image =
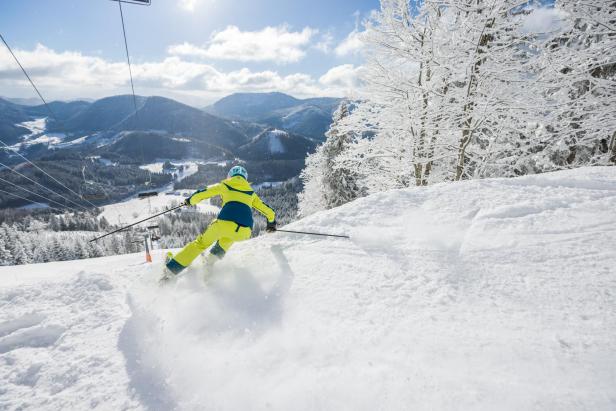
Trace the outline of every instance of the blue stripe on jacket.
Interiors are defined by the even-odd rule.
[[[229,201],[231,202],[226,203],[218,214],[217,218],[221,220],[231,221],[236,223],[242,226],[250,227],[252,230],[253,224],[253,218],[251,208],[247,205],[243,203],[234,201]]]

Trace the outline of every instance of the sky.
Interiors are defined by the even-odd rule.
[[[362,63],[360,39],[361,22],[380,6],[378,0],[153,0],[150,6],[122,4],[135,85],[136,94],[166,96],[197,106],[205,106],[233,92],[280,91],[299,97],[352,95],[357,85]],[[49,100],[94,99],[110,95],[131,93],[118,3],[110,0],[1,0],[0,5],[0,32],[31,76],[45,98]],[[4,46],[0,44],[0,96],[26,98],[37,97],[35,92]]]

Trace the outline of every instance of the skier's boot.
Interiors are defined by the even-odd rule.
[[[173,258],[173,254],[169,251],[166,255],[164,268],[162,277],[158,280],[161,285],[169,282],[176,277],[175,273],[174,273],[170,270],[167,267],[168,262]]]
[[[205,270],[203,278],[204,278],[204,281],[207,281],[212,273],[213,267],[220,259],[220,258],[215,255],[211,253],[210,253],[205,257],[204,258],[204,264]]]

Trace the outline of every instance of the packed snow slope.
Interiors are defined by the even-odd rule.
[[[203,268],[199,262],[175,283],[163,288],[157,285],[163,250],[156,250],[155,264],[145,265],[142,254],[0,269],[0,409],[216,410],[378,410],[424,409],[453,410],[612,410],[616,408],[616,175],[615,167],[581,169],[513,179],[492,179],[394,191],[372,196],[304,219],[286,228],[352,235],[350,240],[275,233],[236,245],[203,283]]]

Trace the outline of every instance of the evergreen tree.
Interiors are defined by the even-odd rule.
[[[28,264],[30,261],[22,243],[18,238],[13,244],[12,250],[13,258],[13,263],[17,265],[24,264]]]
[[[101,257],[105,255],[99,244],[95,242],[88,242],[87,245],[89,258],[92,258]]]
[[[113,255],[119,255],[124,253],[124,248],[120,239],[118,235],[112,235],[111,237],[110,250]]]
[[[50,253],[48,247],[47,242],[45,242],[41,241],[35,249],[33,253],[33,262],[36,263],[45,263],[51,261]]]
[[[64,261],[68,259],[66,253],[66,249],[58,239],[59,238],[55,237],[54,238],[51,243],[50,250],[50,256],[52,261]]]
[[[323,178],[324,190],[323,196],[325,201],[326,208],[331,208],[336,207],[351,201],[366,194],[364,189],[359,183],[359,174],[345,167],[336,161],[339,156],[346,151],[353,141],[353,133],[342,131],[339,127],[340,122],[350,115],[350,108],[348,102],[343,101],[333,116],[333,123],[326,134],[327,138],[323,146],[324,166]]]
[[[304,185],[304,190],[299,196],[299,213],[304,216],[318,211],[342,205],[366,194],[366,189],[362,187],[359,181],[360,175],[345,166],[338,158],[347,150],[354,140],[353,132],[344,131],[340,129],[340,123],[350,115],[350,106],[348,102],[343,101],[333,116],[333,123],[326,134],[327,139],[313,154],[309,155],[306,161],[306,166],[301,175]]]
[[[6,247],[3,236],[1,234],[0,237],[0,265],[4,266],[13,264],[12,263],[13,259],[11,252]]]
[[[106,218],[103,215],[100,219],[99,224],[100,230],[106,230],[108,229],[110,225]]]
[[[313,154],[310,154],[306,159],[306,164],[300,175],[303,182],[304,190],[298,195],[299,205],[299,216],[306,216],[327,208],[323,189],[324,181],[324,174],[326,161],[323,152],[323,145],[319,145]]]
[[[81,239],[79,239],[75,242],[73,254],[76,259],[82,259],[89,258],[89,255],[88,250]]]

